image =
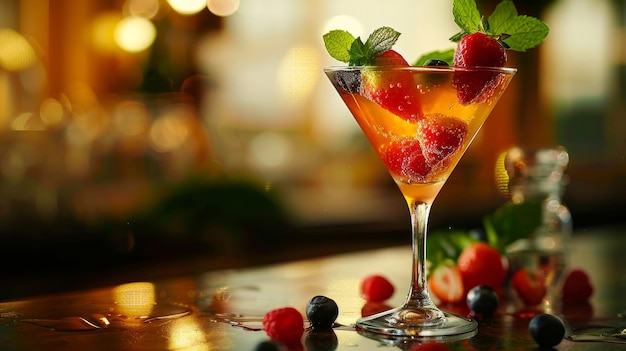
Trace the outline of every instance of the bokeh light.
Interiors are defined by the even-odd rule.
[[[312,47],[306,46],[297,46],[292,48],[288,51],[281,64],[278,73],[277,82],[279,91],[287,104],[300,105],[306,101],[310,96],[320,76],[320,60],[318,51]]]
[[[91,38],[91,42],[95,48],[103,52],[111,52],[119,50],[117,43],[116,45],[115,34],[116,28],[118,24],[123,17],[117,12],[110,11],[112,12],[106,12],[99,15],[95,18],[92,24]]]
[[[138,135],[146,131],[150,123],[150,117],[146,107],[143,103],[136,101],[129,100],[122,102],[116,106],[113,112],[113,123],[120,132],[125,135]]]
[[[287,164],[290,160],[293,154],[293,147],[287,138],[283,135],[273,132],[264,132],[254,137],[250,142],[248,154],[248,162],[254,167],[260,169],[279,169]]]
[[[54,126],[59,125],[63,121],[64,115],[64,110],[62,104],[58,100],[51,98],[47,98],[42,101],[40,108],[40,117],[44,124],[48,126]]]
[[[8,29],[0,29],[0,56],[0,68],[9,71],[20,71],[34,64],[38,60],[33,48],[26,38],[14,30]]]
[[[320,33],[320,36],[332,30],[340,29],[345,30],[350,33],[355,37],[362,37],[364,31],[363,26],[360,21],[353,17],[348,15],[339,15],[332,17],[327,21],[323,27],[322,33]]]
[[[116,304],[116,308],[119,313],[126,316],[135,318],[146,317],[150,315],[156,303],[156,296],[154,284],[147,282],[135,282],[133,283],[123,284],[118,286],[113,289],[113,296]]]
[[[151,46],[156,37],[156,29],[153,23],[149,20],[145,18],[136,16],[130,16],[121,20],[115,28],[115,41],[119,47],[128,52],[140,52],[145,50]]]
[[[159,0],[128,0],[125,5],[126,8],[131,15],[145,18],[150,19],[154,18],[158,14],[160,7]]]
[[[197,13],[203,10],[207,5],[206,0],[167,0],[168,4],[172,7],[173,10],[182,15],[192,15]]]
[[[238,0],[207,0],[207,6],[210,12],[218,16],[226,17],[231,15],[235,13],[239,9],[240,1]]]
[[[171,110],[165,112],[157,119],[152,124],[149,133],[152,147],[159,152],[169,152],[174,150],[181,146],[188,138],[190,133],[184,119],[189,115],[189,111],[181,105],[182,106],[172,107]]]

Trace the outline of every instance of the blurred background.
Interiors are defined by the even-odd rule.
[[[395,48],[411,62],[426,52],[454,47],[448,39],[458,31],[452,16],[452,1],[395,0],[392,5],[371,0],[0,0],[0,241],[4,263],[16,268],[3,271],[4,281],[11,282],[8,295],[55,288],[51,282],[42,283],[40,278],[136,264],[202,255],[204,269],[290,258],[410,241],[407,205],[322,71],[322,66],[338,64],[326,54],[321,37],[327,30],[340,28],[362,37],[381,26],[392,26],[402,34]],[[568,180],[564,196],[577,228],[622,221],[626,192],[626,0],[537,0],[516,2],[520,13],[539,17],[552,28],[548,39],[537,49],[509,55],[509,64],[520,71],[432,207],[431,228],[479,228],[483,217],[508,200],[497,189],[495,167],[503,152],[516,145],[527,150],[562,145],[569,151]],[[489,14],[496,1],[478,1],[480,9]]]

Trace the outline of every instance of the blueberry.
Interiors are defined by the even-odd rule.
[[[282,350],[281,346],[274,341],[272,340],[264,340],[256,345],[255,350],[256,351],[278,351]]]
[[[338,307],[335,301],[325,296],[314,296],[308,303],[306,307],[306,315],[313,328],[327,329],[332,327],[338,315]]]
[[[428,59],[424,64],[424,66],[449,66],[449,64],[445,61],[437,59]]]
[[[467,304],[470,310],[477,314],[485,315],[490,315],[494,313],[497,308],[499,304],[499,299],[497,295],[492,288],[486,285],[480,285],[482,286],[477,286],[470,290],[467,295]]]
[[[555,315],[542,313],[537,315],[531,319],[528,329],[530,334],[538,345],[543,348],[549,348],[558,345],[562,340],[565,334],[565,326],[562,320]]]

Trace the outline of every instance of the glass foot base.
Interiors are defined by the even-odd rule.
[[[453,341],[467,339],[477,334],[478,324],[475,320],[466,318],[447,312],[435,309],[435,312],[443,315],[435,321],[425,324],[421,323],[417,324],[399,321],[397,316],[406,314],[406,311],[401,308],[396,308],[357,320],[356,326],[359,331],[366,336],[379,339],[415,338],[432,339],[442,341]]]

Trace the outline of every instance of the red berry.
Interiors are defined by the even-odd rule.
[[[457,264],[463,280],[463,285],[466,292],[479,285],[487,285],[496,291],[500,288],[506,276],[506,271],[499,250],[485,242],[475,242],[464,248],[457,260]]]
[[[265,314],[263,321],[263,326],[268,336],[272,339],[288,345],[291,344],[299,343],[304,331],[304,320],[302,315],[299,311],[292,307],[281,308],[275,309]]]
[[[362,70],[362,86],[363,95],[367,98],[396,115],[408,121],[414,122],[418,120],[422,117],[422,113],[421,106],[418,100],[418,91],[411,72],[407,71],[390,71]],[[389,66],[408,67],[409,65],[405,59],[394,50],[389,50],[376,57],[376,66]]]
[[[441,114],[435,114],[418,122],[418,139],[420,140],[424,155],[427,161],[433,166],[458,151],[468,135],[468,125],[463,120],[453,117],[446,116]]]
[[[563,302],[568,304],[581,303],[588,301],[594,290],[588,275],[583,269],[574,269],[567,275],[562,287],[561,292]]]
[[[496,40],[479,31],[465,36],[459,41],[454,57],[453,62],[454,66],[461,67],[502,67],[506,64],[507,58],[505,48]],[[486,100],[489,96],[493,83],[497,81],[498,73],[494,72],[460,72],[454,74],[453,83],[457,90],[457,95],[461,104],[469,104],[474,102]]]
[[[393,141],[389,144],[385,145],[381,148],[381,159],[393,176],[401,176],[413,181],[417,181],[424,180],[430,172],[431,168],[424,157],[420,143],[416,140],[400,140]]]
[[[381,275],[370,275],[363,280],[361,286],[361,292],[362,296],[366,301],[371,302],[380,302],[384,301],[388,299],[393,295],[394,291],[394,287],[388,279]]]
[[[443,303],[456,303],[462,301],[465,296],[463,283],[460,271],[456,265],[444,263],[436,268],[430,275],[428,282],[430,289],[437,298]]]
[[[411,347],[407,350],[410,351],[449,351],[450,349],[446,343],[432,342],[427,342],[423,343],[419,343],[411,345]]]
[[[518,296],[526,306],[534,306],[541,303],[547,292],[546,284],[541,274],[521,268],[513,276],[511,280],[511,284]]]

